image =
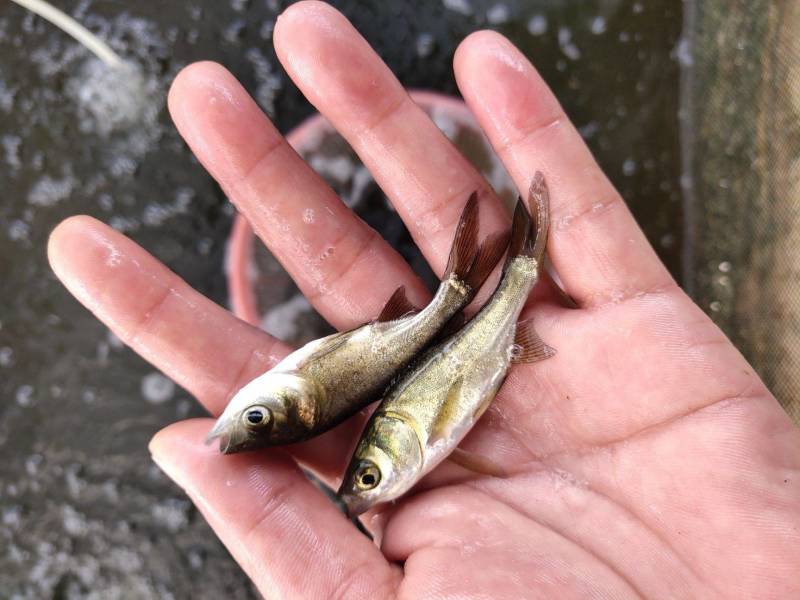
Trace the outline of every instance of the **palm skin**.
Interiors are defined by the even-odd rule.
[[[525,314],[559,354],[545,362],[514,367],[494,404],[461,446],[504,466],[512,474],[504,479],[478,476],[447,462],[424,480],[412,494],[363,518],[377,544],[360,534],[302,474],[298,461],[336,485],[360,426],[352,421],[311,442],[284,450],[225,456],[201,443],[213,422],[206,418],[176,424],[157,434],[150,446],[155,461],[183,487],[265,597],[312,598],[787,598],[800,596],[800,434],[742,357],[716,327],[676,286],[533,67],[500,35],[482,31],[463,41],[454,66],[462,93],[520,189],[526,189],[535,170],[543,171],[551,187],[553,223],[548,251],[578,309],[563,308],[552,290],[539,288]],[[320,312],[338,328],[349,328],[374,316],[397,285],[404,284],[416,302],[426,301],[425,289],[396,253],[350,212],[288,146],[229,73],[215,64],[188,66],[170,91],[170,111],[187,142]],[[463,197],[487,184],[410,101],[391,74],[341,15],[323,3],[300,1],[282,15],[273,34],[279,59],[306,96],[345,136],[377,178],[435,270],[441,273]],[[235,390],[284,356],[290,349],[200,296],[133,242],[92,219],[76,216],[55,229],[48,249],[54,270],[75,295],[127,343],[193,393],[217,415]],[[481,221],[497,229],[508,219],[489,191]],[[327,216],[310,224],[301,217],[308,208]]]

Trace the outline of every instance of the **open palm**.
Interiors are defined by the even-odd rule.
[[[561,307],[551,289],[539,290],[526,315],[559,354],[546,362],[515,367],[494,404],[462,446],[506,467],[509,478],[480,477],[447,462],[424,480],[413,495],[364,518],[380,547],[358,532],[302,474],[297,461],[335,483],[356,439],[358,423],[348,423],[314,441],[292,448],[224,457],[201,442],[213,421],[202,419],[179,423],[159,433],[150,445],[155,461],[184,488],[263,594],[269,597],[342,598],[422,597],[427,598],[625,598],[787,598],[800,596],[800,435],[747,363],[711,321],[676,286],[537,72],[506,39],[483,31],[462,42],[454,66],[463,95],[518,186],[525,191],[536,169],[544,173],[551,189],[553,224],[547,251],[579,309]],[[428,294],[408,266],[378,235],[351,213],[289,146],[227,70],[202,62],[182,71],[170,92],[170,110],[182,135],[321,314],[340,329],[371,319],[397,286],[404,283],[412,300],[425,303]],[[464,197],[488,186],[413,102],[368,45],[339,13],[323,3],[301,2],[288,9],[275,25],[274,40],[283,66],[312,103],[337,127],[370,168],[435,270],[441,273]],[[203,298],[134,243],[93,219],[78,217],[65,221],[52,235],[49,251],[54,270],[75,295],[132,347],[197,396],[213,414],[219,414],[234,391],[285,355],[290,349]],[[480,210],[487,228],[499,228],[509,219],[490,191]],[[309,209],[323,218],[303,219]]]

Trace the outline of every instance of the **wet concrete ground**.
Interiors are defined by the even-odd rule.
[[[76,213],[92,214],[131,236],[199,290],[223,305],[228,301],[222,262],[233,211],[220,190],[192,157],[170,124],[164,102],[169,83],[181,66],[200,59],[218,60],[232,70],[285,132],[312,111],[282,72],[271,49],[272,24],[286,3],[274,0],[143,3],[72,0],[59,3],[134,65],[136,72],[116,79],[71,39],[8,1],[0,6],[0,273],[3,289],[0,315],[0,598],[253,598],[257,594],[189,502],[152,464],[145,446],[153,433],[167,423],[203,412],[190,397],[125,348],[60,286],[48,268],[44,251],[48,233],[61,219]],[[578,0],[384,2],[365,0],[337,2],[407,86],[456,93],[450,62],[456,45],[470,31],[490,26],[510,36],[540,68],[674,273],[679,274],[681,232],[678,132],[678,41],[681,17],[678,3],[666,1]],[[369,202],[370,222],[389,233],[408,256],[414,253],[395,216]],[[293,296],[287,281],[278,277],[273,299],[280,303]]]

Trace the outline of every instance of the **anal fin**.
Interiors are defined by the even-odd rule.
[[[517,323],[514,343],[517,349],[512,358],[512,362],[519,363],[532,363],[544,360],[556,354],[556,350],[543,342],[534,328],[533,322],[531,319]]]

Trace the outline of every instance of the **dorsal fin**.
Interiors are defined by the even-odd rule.
[[[535,329],[532,320],[517,322],[514,342],[516,349],[512,358],[512,362],[519,363],[532,363],[544,360],[556,354],[555,349],[549,346],[542,341]]]
[[[517,256],[528,256],[536,259],[541,266],[545,253],[550,221],[549,216],[549,191],[542,172],[536,172],[530,187],[528,198],[532,215],[528,211],[523,201],[519,198],[514,214],[507,262]]]
[[[531,242],[531,218],[523,201],[519,197],[515,208],[512,223],[510,242],[508,252],[507,263],[514,257],[522,255],[529,255],[532,249]]]
[[[478,249],[473,262],[464,280],[470,287],[474,295],[478,291],[491,273],[508,247],[510,236],[510,231],[502,231],[490,235],[482,242]]]
[[[381,312],[375,320],[375,322],[383,322],[395,320],[412,313],[418,312],[419,309],[412,304],[406,297],[405,287],[401,285],[395,291],[386,303]]]
[[[454,274],[463,281],[473,262],[477,251],[477,235],[479,227],[477,196],[476,190],[470,196],[463,210],[456,229],[448,260],[446,269],[442,278],[446,279],[452,274]]]
[[[545,254],[550,224],[550,217],[549,208],[550,204],[549,191],[544,176],[541,172],[537,171],[530,186],[528,199],[534,223],[535,235],[532,251],[532,255],[540,265],[543,263]]]

